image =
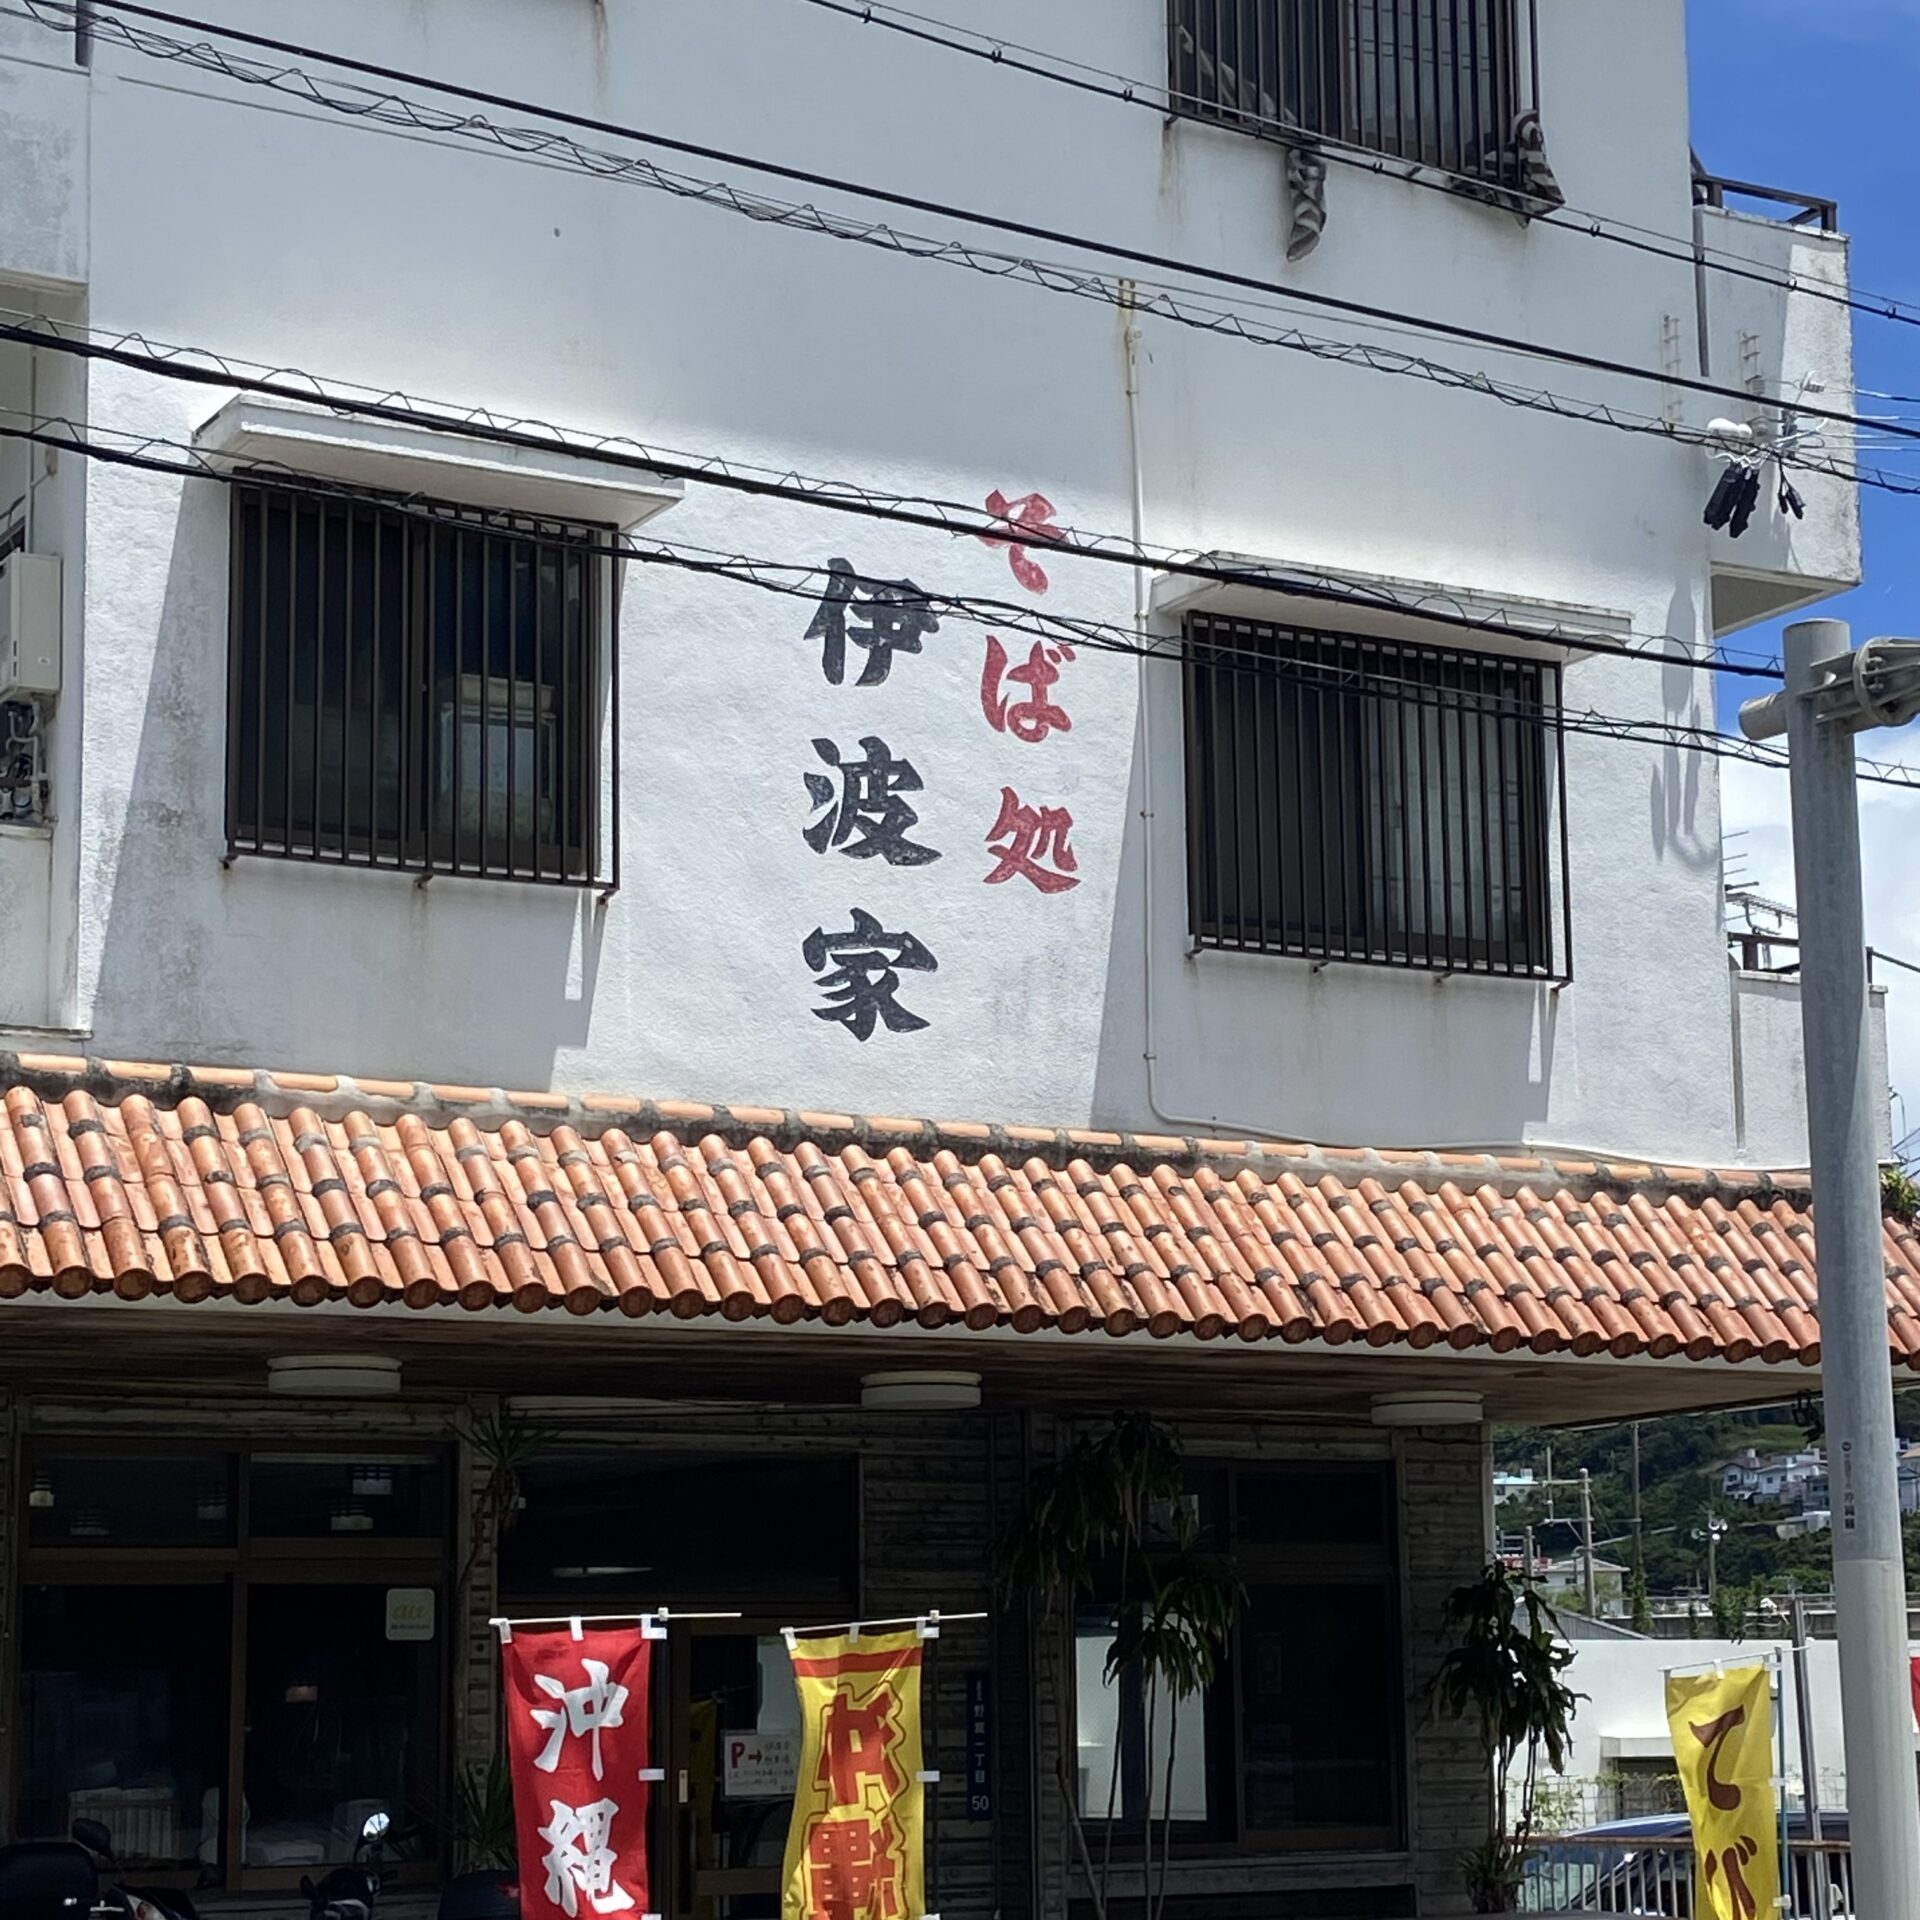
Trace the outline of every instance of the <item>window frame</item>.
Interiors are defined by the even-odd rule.
[[[1392,14],[1382,23],[1379,0],[1168,0],[1168,115],[1284,140],[1295,128],[1318,141],[1495,186],[1515,186],[1519,170],[1511,136],[1521,113],[1540,107],[1537,0],[1469,0],[1470,9],[1485,6],[1487,53],[1482,83],[1479,13],[1469,13],[1474,52],[1465,60],[1458,57],[1458,0],[1385,0]],[[1256,95],[1271,76],[1279,89],[1272,114],[1223,102],[1217,55],[1230,14],[1236,53],[1253,41]],[[1432,51],[1434,137],[1429,141],[1423,115],[1421,21],[1450,25],[1457,46],[1448,85],[1443,87],[1436,46]],[[1289,106],[1288,44],[1306,69],[1318,67],[1310,112],[1306,90]],[[1392,26],[1393,52],[1364,50],[1360,9],[1369,8],[1376,37]],[[1215,54],[1208,56],[1202,46],[1203,15],[1212,18]],[[1205,56],[1216,61],[1211,96],[1199,77]],[[1400,45],[1401,8],[1412,9],[1408,48]],[[1413,71],[1412,121],[1409,129],[1403,74]],[[1451,94],[1453,140],[1447,140],[1444,107]],[[1385,137],[1388,94],[1393,100],[1392,138]],[[1376,128],[1370,132],[1365,115],[1369,94]],[[1182,34],[1192,37],[1193,55],[1183,54]],[[1490,138],[1496,159],[1486,164]],[[1471,126],[1462,108],[1472,102]]]
[[[1182,631],[1188,926],[1192,949],[1501,978],[1560,985],[1572,979],[1572,927],[1562,659],[1514,635],[1514,648],[1469,648],[1384,634],[1201,612],[1185,615]],[[1271,661],[1279,687],[1253,705],[1253,820],[1248,828],[1240,763],[1241,700],[1258,689]],[[1386,784],[1397,758],[1402,824],[1391,826],[1391,802],[1369,784]],[[1311,724],[1310,751],[1280,759],[1284,728],[1303,737]],[[1474,759],[1475,779],[1449,778],[1449,738],[1459,762]],[[1287,889],[1289,839],[1301,909],[1295,925]],[[1459,886],[1464,927],[1456,918],[1453,853],[1465,843]],[[1274,912],[1267,901],[1269,807],[1272,819]],[[1223,779],[1234,786],[1235,813],[1229,823],[1219,802]],[[1262,720],[1270,709],[1270,758],[1262,754]],[[1283,690],[1290,685],[1311,696],[1287,708]],[[1418,801],[1419,862],[1409,821]],[[1477,850],[1482,872],[1472,880],[1466,863]],[[1498,915],[1492,855],[1499,848]],[[1386,751],[1388,714],[1396,750]],[[1336,781],[1326,780],[1331,745]]]
[[[617,529],[593,522],[393,495],[250,479],[230,488],[223,867],[250,857],[415,874],[422,885],[437,877],[592,890],[609,899],[620,886],[618,573],[612,555]],[[249,638],[248,540],[257,540],[258,600],[266,600],[270,511],[315,520],[320,576],[332,521],[343,521],[350,593],[355,529],[372,533],[371,594],[378,607],[372,659],[377,670],[383,641],[398,657],[399,701],[367,705],[362,742],[353,723],[350,669],[339,717],[341,810],[337,822],[320,820],[322,687],[314,685],[313,819],[300,823],[290,800],[276,826],[256,773],[251,820],[244,813],[243,745],[267,769],[278,745],[288,793],[293,783],[286,757],[298,704],[292,675],[297,631]],[[534,674],[491,672],[502,617],[509,651],[517,630],[512,572],[529,552],[536,571],[551,554],[579,568],[578,661],[556,660],[561,712],[554,725],[553,809],[562,818],[548,834],[538,827],[539,793],[526,796],[536,822],[530,838],[514,832],[517,693],[539,686],[551,641],[536,630]],[[437,704],[435,596],[439,573],[450,565],[457,581],[480,574],[482,673],[465,671],[471,637],[453,615],[455,656],[452,760],[444,766],[431,737],[445,715]],[[505,854],[490,829],[492,742],[499,693],[506,691]],[[394,789],[399,818],[390,834],[383,829],[376,744],[387,727],[396,728],[405,748]],[[482,758],[477,830],[466,823],[460,783],[462,750],[478,711]],[[277,741],[269,738],[267,678],[276,647],[287,657]],[[366,818],[358,824],[348,777],[355,743],[367,747]],[[386,607],[382,544],[398,541],[398,610]],[[507,607],[495,610],[490,571],[502,546],[508,571]],[[451,774],[449,824],[441,824],[435,773]],[[255,737],[248,743],[243,694],[251,681]],[[316,641],[324,611],[324,582],[313,601]],[[557,583],[563,626],[568,579],[564,570]],[[467,682],[480,683],[479,707],[471,707]],[[580,710],[568,713],[567,687],[573,687]],[[470,558],[459,543],[483,542]]]
[[[16,1598],[37,1587],[141,1588],[155,1586],[201,1587],[225,1595],[229,1643],[227,1729],[222,1787],[222,1878],[207,1894],[224,1896],[295,1891],[304,1868],[249,1866],[239,1846],[245,1829],[249,1595],[252,1588],[320,1585],[432,1587],[436,1596],[437,1628],[433,1645],[436,1751],[426,1769],[437,1801],[447,1803],[456,1756],[450,1730],[460,1623],[454,1618],[457,1463],[452,1447],[416,1436],[373,1433],[358,1441],[312,1438],[220,1442],[184,1437],[164,1441],[166,1457],[232,1464],[233,1536],[229,1543],[171,1547],[34,1545],[23,1534],[15,1579]],[[250,1513],[254,1457],[291,1451],[353,1462],[375,1457],[435,1464],[442,1470],[442,1531],[439,1535],[344,1539],[253,1532]],[[20,1710],[27,1668],[24,1635],[17,1633],[5,1677],[11,1704],[4,1775],[11,1796],[0,1809],[7,1831],[17,1834],[26,1791],[26,1716]],[[52,1432],[30,1437],[22,1450],[24,1486],[31,1486],[38,1463],[47,1458],[123,1457],[131,1450],[128,1437]],[[381,1878],[392,1885],[433,1886],[444,1877],[445,1845],[420,1860],[382,1862]],[[143,1875],[155,1886],[197,1888],[198,1872],[177,1867]]]
[[[1240,1580],[1251,1589],[1377,1584],[1386,1597],[1387,1651],[1391,1658],[1390,1717],[1384,1741],[1392,1806],[1387,1823],[1259,1829],[1247,1821],[1246,1709],[1244,1691],[1246,1606],[1237,1607],[1228,1646],[1213,1684],[1205,1690],[1208,1815],[1201,1821],[1175,1819],[1172,1825],[1174,1858],[1289,1857],[1336,1852],[1397,1855],[1408,1845],[1411,1804],[1410,1726],[1406,1706],[1406,1641],[1397,1472],[1392,1460],[1280,1461],[1202,1455],[1188,1460],[1187,1471],[1195,1486],[1219,1485],[1219,1528]],[[1311,1478],[1362,1472],[1377,1483],[1383,1528],[1378,1542],[1364,1546],[1248,1541],[1242,1538],[1241,1487],[1245,1478]],[[1139,1813],[1122,1804],[1112,1824],[1116,1856],[1139,1857]],[[1074,1656],[1067,1677],[1074,1701],[1069,1727],[1079,1728],[1077,1626],[1084,1613],[1100,1610],[1097,1601],[1075,1606]],[[1097,1805],[1080,1815],[1090,1834],[1103,1833],[1109,1823]]]

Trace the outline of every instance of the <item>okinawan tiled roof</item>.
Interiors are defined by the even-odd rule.
[[[1812,1230],[1805,1186],[1748,1171],[1391,1152],[927,1122],[0,1054],[0,1299],[32,1292],[439,1308],[592,1311],[981,1328],[1466,1348],[1814,1364],[1819,1356]],[[1885,1233],[1891,1355],[1920,1370],[1920,1236],[1891,1219]]]

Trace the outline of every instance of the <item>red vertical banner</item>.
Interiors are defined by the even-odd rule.
[[[1913,1705],[1917,1726],[1920,1726],[1920,1658],[1910,1658],[1910,1685]]]
[[[647,1851],[651,1643],[639,1621],[614,1629],[509,1629],[502,1648],[508,1743],[516,1820],[521,1909],[524,1920],[593,1920],[593,1916],[632,1915],[638,1920],[650,1913]]]

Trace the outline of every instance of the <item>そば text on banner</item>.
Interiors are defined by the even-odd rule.
[[[1710,1673],[1672,1673],[1666,1681],[1666,1706],[1677,1766],[1691,1820],[1696,1856],[1695,1920],[1765,1920],[1776,1914],[1780,1890],[1779,1817],[1772,1786],[1774,1725],[1771,1678],[1768,1667],[1758,1665]]]

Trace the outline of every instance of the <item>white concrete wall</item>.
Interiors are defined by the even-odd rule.
[[[48,906],[51,893],[51,833],[47,829],[0,823],[0,1017],[8,1023],[34,1028],[50,1020]]]
[[[1785,1648],[1771,1640],[1578,1640],[1566,1680],[1581,1697],[1574,1718],[1566,1778],[1588,1782],[1616,1771],[1620,1758],[1649,1759],[1672,1756],[1671,1739],[1665,1715],[1665,1678],[1667,1669],[1701,1670],[1717,1661],[1729,1669],[1752,1665]],[[1825,1640],[1809,1644],[1809,1696],[1813,1712],[1814,1762],[1824,1806],[1844,1809],[1846,1778],[1837,1642]],[[1798,1732],[1798,1696],[1791,1658],[1787,1658],[1781,1697],[1787,1737],[1785,1773],[1794,1804],[1798,1805],[1803,1777]]]
[[[52,825],[0,825],[0,1031],[53,1032],[70,1024],[79,897],[79,835],[71,829],[80,811],[82,711],[81,628],[85,573],[86,462],[21,440],[0,438],[0,504],[26,496],[30,547],[62,558],[62,608],[65,685],[43,724]],[[0,427],[23,425],[28,418],[80,420],[86,415],[86,374],[80,361],[0,344]],[[81,309],[69,295],[0,279],[0,305],[75,318]]]
[[[70,837],[76,936],[60,996],[96,1052],[951,1116],[1248,1130],[1374,1144],[1547,1141],[1695,1162],[1737,1154],[1714,763],[1582,736],[1567,742],[1575,978],[1568,989],[1187,953],[1178,675],[1118,657],[1082,650],[1056,689],[1074,726],[1034,747],[989,730],[980,711],[983,632],[953,620],[877,689],[826,686],[803,604],[658,569],[633,569],[621,608],[624,885],[616,899],[246,861],[221,869],[227,504],[217,487],[99,468],[87,476],[82,781]],[[970,502],[1043,489],[1066,524],[1125,533],[1133,504],[1120,316],[1109,308],[805,235],[471,147],[397,136],[100,46],[93,89],[85,232],[61,232],[96,324],[676,447]],[[1283,262],[1281,168],[1273,148],[1055,89],[782,0],[274,0],[254,25],[604,117],[1370,301],[1658,366],[1665,338],[1695,336],[1693,271],[1371,175],[1335,169],[1325,242],[1297,269]],[[1584,617],[1698,642],[1706,626],[1706,455],[1146,320],[1140,374],[1146,539],[1576,607]],[[1574,201],[1684,233],[1689,195],[1681,0],[1541,9],[1543,88],[1552,161]],[[913,578],[928,589],[1022,599],[1004,555],[981,544],[696,488],[649,531],[676,542]],[[912,871],[813,854],[800,839],[816,736],[849,748],[877,733],[924,776],[919,836],[944,858]],[[940,964],[901,993],[929,1028],[860,1043],[821,1019],[800,943],[859,906],[925,942]],[[1146,76],[1165,63],[1161,0],[978,0],[966,22]],[[1072,811],[1077,889],[982,886],[1002,787]],[[1567,668],[1568,702],[1612,713],[1711,721],[1712,687],[1686,667],[1589,656]],[[86,403],[100,426],[185,436],[228,396],[98,367]],[[1127,571],[1052,557],[1046,610],[1125,623],[1134,609]],[[1647,388],[1438,345],[1434,357],[1643,407]],[[27,243],[0,204],[0,274]]]
[[[1736,1053],[1744,1143],[1747,1154],[1757,1165],[1792,1165],[1792,1155],[1805,1156],[1805,1082],[1798,980],[1735,970],[1732,975]],[[1889,1085],[1886,1020],[1887,988],[1877,986],[1871,994],[1869,1034],[1877,1086]],[[1876,1152],[1883,1161],[1893,1156],[1891,1100],[1876,1102]]]
[[[88,125],[91,88],[76,66],[71,31],[57,32],[26,19],[11,8],[0,20],[0,179],[7,183],[0,229],[6,238],[0,268],[7,276],[59,286],[84,283],[87,271],[89,176]]]
[[[1798,399],[1815,408],[1850,412],[1854,387],[1851,312],[1832,298],[1783,298],[1776,288],[1735,271],[1702,274],[1703,330],[1708,376],[1722,385],[1758,387],[1753,407],[1723,401],[1717,411],[1725,417],[1774,424],[1779,414],[1760,402]],[[1859,489],[1846,480],[1794,465],[1791,478],[1807,504],[1804,520],[1778,507],[1777,468],[1766,471],[1759,512],[1739,540],[1723,529],[1711,536],[1717,631],[1729,632],[1860,580]],[[1775,279],[1788,276],[1805,285],[1843,292],[1848,285],[1848,240],[1732,210],[1699,208],[1694,217],[1708,258]],[[1800,429],[1819,435],[1802,449],[1805,460],[1851,467],[1856,457],[1851,428],[1801,418]]]

